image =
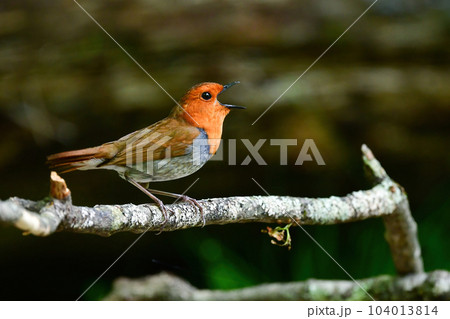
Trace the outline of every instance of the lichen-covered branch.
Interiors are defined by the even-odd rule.
[[[146,231],[170,231],[191,227],[202,226],[201,215],[195,206],[185,203],[178,203],[166,206],[170,209],[168,220],[164,224],[164,218],[158,207],[152,204],[135,205],[131,204],[121,205],[97,205],[93,207],[83,207],[71,205],[71,199],[69,195],[61,199],[51,198],[38,202],[15,198],[0,202],[0,221],[13,224],[21,229],[36,235],[47,235],[55,231],[67,231],[96,234],[106,236],[123,231],[130,231],[138,233]],[[362,191],[355,191],[343,197],[315,198],[304,198],[281,196],[258,196],[206,199],[199,202],[203,208],[207,225],[252,222],[275,223],[289,223],[293,217],[301,225],[319,225],[349,222],[375,217],[391,215],[406,198],[401,188],[389,178],[385,178],[371,189]],[[52,177],[52,185],[51,189],[55,189],[55,173]]]
[[[146,231],[170,231],[191,227],[202,226],[201,216],[195,206],[184,203],[179,203],[167,206],[171,211],[165,224],[163,215],[157,206],[152,204],[135,205],[131,204],[121,205],[97,205],[93,207],[86,207],[74,206],[66,204],[60,205],[60,201],[54,200],[30,205],[28,201],[16,197],[0,203],[0,221],[13,223],[21,229],[36,235],[47,235],[56,230],[95,234],[107,236],[122,231],[130,231],[138,233]],[[367,219],[368,218],[392,214],[402,199],[402,195],[396,190],[397,186],[391,182],[385,182],[369,190],[354,192],[344,197],[316,198],[298,198],[282,196],[260,196],[238,197],[208,199],[200,201],[207,225],[251,222],[274,223],[289,223],[293,217],[299,224],[308,225],[333,224]],[[51,220],[52,228],[48,225]]]
[[[198,289],[186,281],[176,276],[167,273],[163,273],[138,279],[119,278],[114,282],[112,291],[104,299],[109,300],[309,300],[313,301],[328,300],[371,300],[368,294],[376,300],[450,300],[450,273],[446,271],[435,271],[428,273],[413,274],[402,277],[394,277],[385,275],[366,279],[359,280],[359,284],[369,293],[365,294],[355,282],[348,280],[320,280],[312,279],[302,282],[264,284],[247,288],[230,290],[204,290]]]
[[[407,197],[401,186],[392,181],[367,147],[363,145],[362,150],[365,167],[375,184],[372,189],[353,192],[344,197],[310,198],[279,196],[259,196],[218,198],[199,201],[203,209],[206,225],[253,222],[270,223],[291,223],[293,218],[299,225],[320,225],[353,222],[375,217],[384,217],[387,231],[387,238],[394,256],[394,261],[400,274],[423,271],[419,245],[417,241],[416,226],[410,214]],[[67,231],[108,236],[118,232],[129,231],[137,233],[148,231],[172,231],[185,228],[202,226],[201,215],[195,206],[185,203],[178,203],[167,206],[170,212],[166,223],[162,213],[157,206],[152,204],[138,205],[129,204],[123,205],[97,205],[93,207],[72,206],[70,192],[61,178],[52,172],[51,179],[51,197],[38,202],[15,198],[0,202],[0,223],[12,224],[24,231],[39,236],[45,236],[57,231]]]
[[[408,199],[405,190],[399,185],[395,183],[398,187],[390,189],[393,192],[399,192],[403,195],[401,201],[397,203],[395,209],[392,214],[383,216],[383,220],[386,230],[385,235],[386,239],[389,244],[394,263],[399,274],[418,273],[423,272],[423,262],[421,256],[421,251],[417,234],[417,225],[412,216],[410,211]],[[374,156],[369,148],[363,144],[362,149],[366,172],[368,176],[376,186],[379,183],[387,180],[394,183],[389,177],[379,162]]]

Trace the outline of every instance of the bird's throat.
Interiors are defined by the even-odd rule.
[[[203,128],[208,137],[208,142],[209,146],[210,154],[215,154],[218,149],[220,145],[222,132],[222,123],[219,124],[221,125],[217,125],[207,128],[208,127]]]

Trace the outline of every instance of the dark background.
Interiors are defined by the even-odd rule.
[[[254,178],[271,194],[316,197],[328,197],[370,187],[363,175],[360,146],[366,142],[390,175],[407,189],[413,215],[417,222],[426,270],[450,269],[449,239],[450,179],[449,135],[450,131],[450,73],[449,63],[450,7],[446,1],[380,1],[253,126],[254,121],[372,2],[360,0],[261,1],[109,1],[104,3],[81,0],[82,4],[126,50],[177,99],[194,84],[205,81],[227,83],[238,79],[242,83],[223,95],[222,102],[246,105],[248,110],[232,112],[225,121],[223,139],[249,139],[254,143],[261,138],[291,138],[300,140],[298,147],[289,147],[289,166],[279,166],[279,148],[265,143],[260,152],[269,165],[228,166],[226,161],[210,162],[198,172],[181,180],[156,184],[152,187],[182,193],[195,179],[201,178],[188,194],[197,199],[238,195],[263,195]],[[21,1],[3,0],[0,5],[0,199],[16,196],[38,200],[48,194],[49,172],[44,163],[47,154],[92,146],[112,140],[166,117],[174,102],[106,36],[73,1]],[[349,279],[299,228],[292,229],[293,245],[291,251],[270,244],[270,238],[260,232],[267,225],[249,224],[206,227],[161,234],[148,233],[131,248],[83,298],[89,300],[101,299],[109,290],[114,279],[121,276],[139,277],[165,270],[180,275],[200,288],[223,289],[243,287],[265,282],[304,280],[308,278]],[[24,236],[16,228],[0,226],[0,300],[75,300],[138,236],[126,232],[107,238],[59,232],[47,238]],[[305,228],[354,278],[362,278],[383,274],[395,274],[381,220],[375,219],[351,224]],[[110,171],[88,171],[64,175],[76,205],[144,203],[149,201],[144,195]],[[326,163],[323,167],[309,161],[301,166],[293,165],[305,138],[313,138]],[[238,164],[249,154],[242,143],[238,142]]]

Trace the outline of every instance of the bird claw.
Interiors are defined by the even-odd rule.
[[[184,195],[182,195],[179,199],[183,201],[189,203],[198,209],[199,212],[202,219],[202,229],[206,224],[206,222],[202,207],[198,202],[197,200],[188,196]]]
[[[168,220],[168,212],[174,213],[174,211],[168,208],[162,203],[155,203],[161,211],[164,218],[163,222],[162,222],[160,230],[156,235],[160,235],[163,231],[166,224]],[[145,204],[143,205],[149,206],[151,206],[147,204]]]

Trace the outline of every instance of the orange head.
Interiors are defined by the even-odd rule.
[[[223,121],[232,108],[242,109],[245,107],[226,104],[223,104],[218,101],[218,96],[230,87],[238,83],[238,81],[226,85],[210,82],[206,82],[198,84],[191,88],[181,99],[179,104],[183,109],[182,111],[178,106],[172,111],[172,116],[180,116],[190,124],[196,127],[204,129],[210,139],[220,139],[221,137]]]

